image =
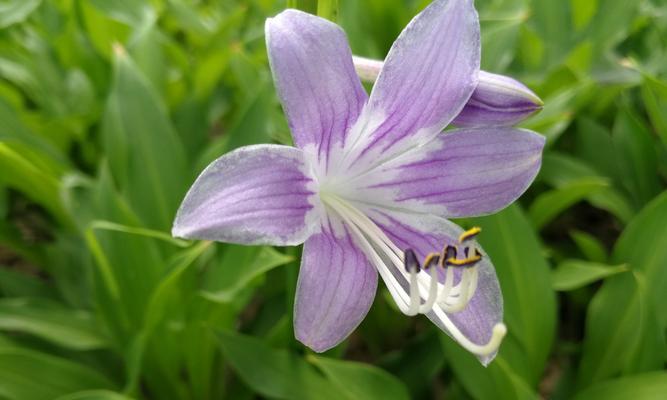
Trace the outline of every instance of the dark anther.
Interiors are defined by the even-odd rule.
[[[418,272],[421,270],[421,267],[416,255],[412,249],[407,249],[404,253],[404,263],[406,271],[409,272],[413,271]]]
[[[447,245],[444,250],[443,252],[444,257],[444,261],[446,262],[451,259],[456,259],[457,257],[457,251],[456,247],[451,245]]]

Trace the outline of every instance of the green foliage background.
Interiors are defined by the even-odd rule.
[[[482,243],[494,261],[502,285],[509,333],[496,360],[486,369],[423,318],[406,318],[396,310],[382,285],[368,318],[347,341],[324,355],[315,355],[293,339],[291,316],[300,250],[177,241],[169,236],[170,223],[185,190],[207,163],[233,148],[253,143],[290,142],[288,129],[274,91],[264,47],[263,20],[289,5],[327,16],[346,28],[354,53],[381,59],[402,28],[428,1],[402,0],[277,1],[261,0],[2,0],[0,10],[0,399],[248,399],[260,397],[287,399],[395,399],[418,398],[489,399],[654,399],[667,398],[667,185],[667,3],[663,0],[476,0],[482,23],[484,70],[509,74],[527,83],[547,104],[542,112],[522,124],[547,136],[543,167],[537,181],[518,203],[494,216],[459,222],[483,227]]]

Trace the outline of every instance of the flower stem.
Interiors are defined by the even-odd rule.
[[[335,21],[337,16],[338,10],[338,0],[318,0],[317,7],[317,15],[330,20]]]

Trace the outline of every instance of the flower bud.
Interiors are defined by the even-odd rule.
[[[538,96],[524,85],[516,80],[506,76],[480,71],[478,85],[465,106],[459,114],[451,123],[457,126],[464,127],[499,126],[509,126],[517,124],[542,108],[543,102]],[[354,64],[358,75],[363,81],[374,82],[379,74],[383,64],[381,61],[354,56]]]

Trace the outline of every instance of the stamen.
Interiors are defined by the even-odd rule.
[[[325,203],[333,209],[349,227],[357,242],[365,252],[384,280],[400,311],[407,315],[434,313],[433,321],[469,351],[479,356],[490,355],[497,350],[507,330],[504,324],[498,323],[493,327],[491,337],[486,344],[476,344],[469,340],[449,318],[447,314],[465,309],[477,290],[478,273],[477,264],[482,258],[481,252],[473,245],[463,246],[464,242],[471,240],[479,233],[479,229],[467,231],[459,236],[460,243],[456,245],[446,245],[441,253],[430,253],[425,257],[424,262],[420,265],[415,252],[410,249],[402,252],[371,219],[346,201],[336,196],[328,196]],[[459,282],[455,285],[454,269],[464,266]],[[445,270],[445,278],[441,283],[438,275],[441,267]],[[465,258],[458,259],[459,249]]]
[[[472,270],[467,269],[463,271],[461,280],[460,284],[460,292],[458,296],[453,303],[447,302],[439,305],[447,312],[455,313],[463,310],[467,305],[469,301],[472,296],[469,295],[472,284],[472,277],[471,279]]]
[[[438,268],[434,267],[429,269],[430,273],[430,284],[429,293],[427,299],[424,304],[420,307],[419,312],[423,314],[430,312],[439,296],[438,295],[438,282],[437,269]]]
[[[481,231],[481,227],[474,227],[470,229],[463,232],[459,237],[459,242],[462,243],[466,241],[474,239]]]

